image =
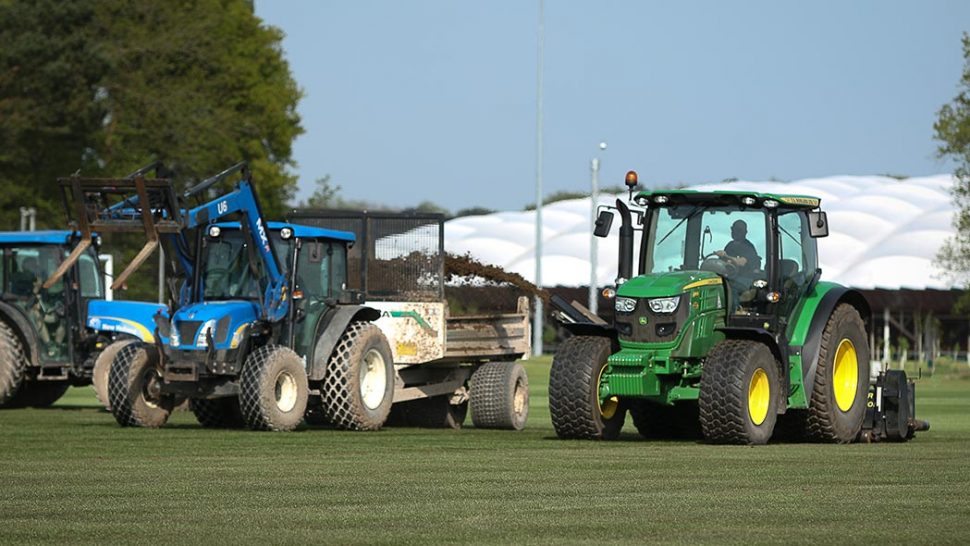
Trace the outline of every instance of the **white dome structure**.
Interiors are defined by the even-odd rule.
[[[954,207],[950,193],[955,181],[949,174],[899,180],[882,176],[836,176],[785,182],[758,182],[748,181],[690,186],[693,191],[727,190],[809,195],[821,198],[821,208],[828,213],[830,236],[819,241],[819,259],[824,279],[860,289],[930,289],[945,290],[957,288],[934,264],[934,258],[946,238],[953,234]],[[526,211],[457,218],[448,222],[445,231],[445,249],[454,254],[468,254],[483,262],[497,265],[533,281],[535,270],[535,211]],[[589,254],[591,227],[590,198],[555,202],[543,208],[543,286],[587,286],[590,278]],[[599,286],[611,284],[617,271],[617,236],[615,228],[610,237],[599,241],[597,271]],[[601,194],[600,204],[613,204],[617,197],[625,199],[626,195]]]

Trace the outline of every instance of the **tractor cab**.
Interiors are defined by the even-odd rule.
[[[74,244],[77,233],[65,231],[7,232],[0,233],[0,288],[1,292],[0,315],[12,323],[22,322],[30,325],[31,335],[25,335],[35,346],[40,361],[49,363],[59,370],[64,364],[72,361],[72,338],[79,333],[68,325],[85,323],[88,301],[104,298],[104,287],[97,255],[94,247],[89,247],[82,253],[70,272],[47,289],[41,285],[67,256]]]
[[[714,293],[714,306],[726,308],[726,326],[755,328],[770,332],[782,331],[797,303],[819,276],[816,237],[826,234],[824,213],[816,211],[819,199],[805,196],[780,196],[749,192],[703,192],[677,190],[639,193],[633,201],[644,208],[636,212],[642,228],[638,261],[638,276],[620,285],[617,290],[618,298],[631,296],[648,297],[650,311],[659,315],[676,314],[682,302],[681,314],[705,304],[702,299]],[[672,329],[662,330],[660,320],[652,337],[661,338],[677,333]],[[619,299],[616,308],[619,316],[630,303]]]
[[[191,351],[208,351],[210,335],[214,349],[221,351],[236,349],[260,318],[259,300],[265,292],[266,277],[261,260],[253,259],[249,239],[237,221],[210,224],[201,234],[196,261],[197,280],[191,282],[191,303],[182,306],[174,313],[169,338],[165,340],[172,349]],[[352,233],[282,222],[268,222],[268,239],[291,289],[291,320],[283,321],[284,337],[292,338],[294,351],[306,355],[318,321],[325,311],[339,303],[348,303],[354,296],[346,291],[347,269],[347,249],[356,239]]]

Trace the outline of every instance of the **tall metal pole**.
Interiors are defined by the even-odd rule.
[[[29,215],[28,208],[24,207],[20,207],[20,231],[27,231],[27,219]]]
[[[598,179],[600,164],[599,158],[593,158],[591,162],[591,216],[590,239],[590,279],[588,297],[588,307],[593,314],[598,314],[598,277],[597,272],[598,250],[598,242],[597,237],[592,233],[595,225],[598,202],[599,198]],[[599,150],[604,151],[608,147],[604,141],[599,144]]]
[[[591,161],[591,218],[590,241],[590,277],[588,295],[588,307],[593,314],[598,314],[598,292],[597,265],[598,244],[597,237],[592,233],[595,226],[597,205],[599,196],[598,183],[599,159],[594,157]]]
[[[541,267],[542,253],[542,211],[543,205],[542,182],[543,152],[543,57],[544,35],[544,0],[539,0],[537,79],[537,89],[536,146],[536,210],[535,233],[536,240],[535,249],[535,285],[541,289],[542,285]],[[534,300],[534,315],[532,351],[534,357],[543,354],[543,301],[537,294]]]
[[[165,293],[164,289],[165,277],[165,270],[164,249],[162,245],[158,245],[159,255],[158,285],[158,304],[165,304]]]
[[[29,219],[29,231],[36,231],[36,208],[32,207],[28,207]]]

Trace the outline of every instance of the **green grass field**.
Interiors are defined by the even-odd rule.
[[[533,543],[750,542],[891,543],[968,543],[970,533],[970,378],[925,378],[918,387],[918,414],[931,421],[932,430],[905,444],[829,445],[710,446],[694,442],[641,442],[630,426],[620,442],[557,441],[546,409],[549,359],[528,363],[532,391],[529,427],[521,433],[466,428],[462,431],[387,429],[372,434],[309,429],[287,434],[202,430],[190,413],[178,412],[168,427],[160,430],[122,429],[96,403],[91,388],[73,389],[55,408],[0,411],[0,544],[25,543],[292,543],[444,543],[469,542]]]

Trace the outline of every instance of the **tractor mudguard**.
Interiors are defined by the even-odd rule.
[[[816,371],[821,345],[822,333],[829,318],[837,306],[841,303],[848,303],[857,309],[868,331],[870,327],[871,312],[867,302],[862,294],[855,290],[834,283],[822,282],[817,285],[815,290],[824,292],[821,298],[816,300],[806,299],[798,311],[794,331],[791,340],[790,350],[801,354],[803,385],[811,385]],[[801,328],[805,321],[809,321],[807,332]],[[798,343],[801,335],[803,340],[800,347]]]
[[[92,300],[88,302],[86,326],[92,330],[109,334],[126,334],[136,337],[142,341],[154,345],[155,315],[160,312],[163,316],[168,317],[168,310],[166,305],[145,302]]]
[[[22,311],[14,306],[4,302],[0,302],[0,320],[3,320],[9,324],[29,352],[29,360],[28,365],[36,365],[39,361],[39,347],[36,330]]]
[[[316,342],[311,345],[311,350],[307,357],[307,370],[309,380],[314,381],[322,380],[325,375],[327,363],[336,345],[350,323],[357,320],[372,321],[380,319],[380,312],[374,308],[362,305],[341,305],[321,316],[318,322],[315,335]]]

